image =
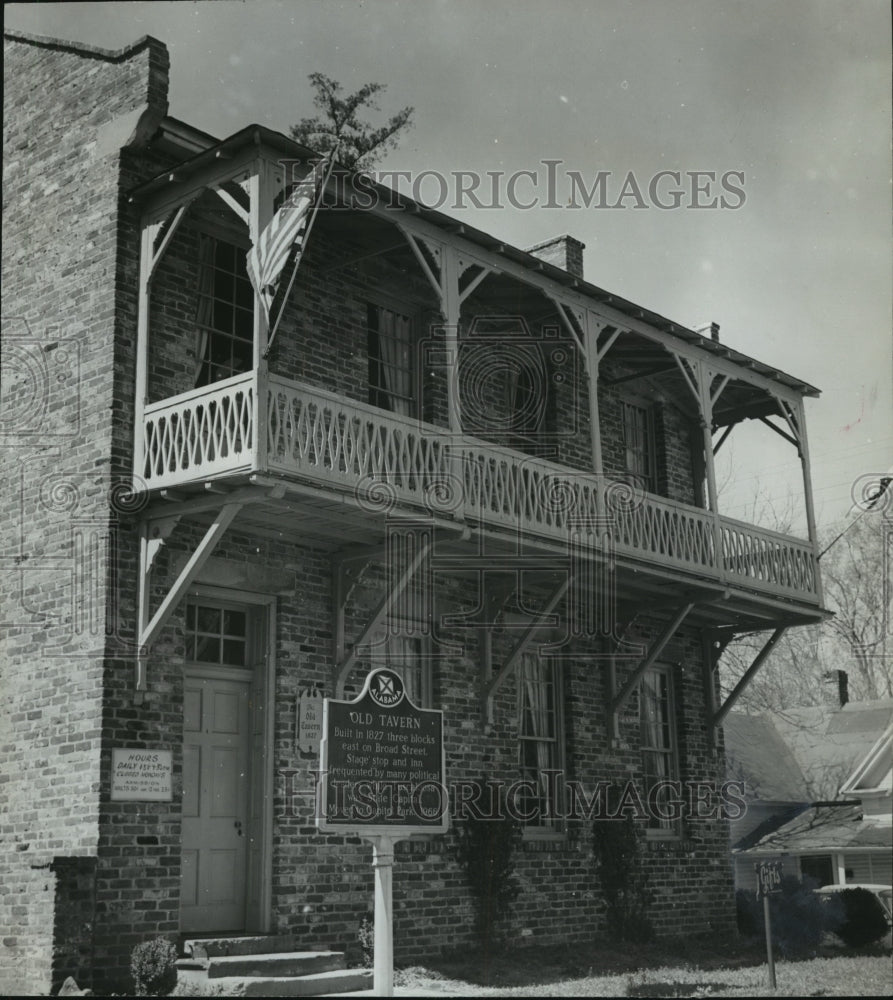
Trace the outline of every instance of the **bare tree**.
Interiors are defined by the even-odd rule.
[[[385,90],[385,85],[372,82],[365,84],[352,94],[344,96],[341,84],[322,73],[313,72],[308,77],[315,92],[313,102],[322,115],[302,119],[289,130],[293,139],[319,152],[327,152],[338,146],[338,160],[346,166],[358,170],[368,169],[385,151],[396,147],[398,134],[411,126],[414,108],[408,105],[387,120],[387,124],[377,127],[359,117],[361,109],[368,108],[378,111],[375,96]]]

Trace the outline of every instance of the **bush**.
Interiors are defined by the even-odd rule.
[[[171,993],[177,984],[177,953],[173,944],[166,938],[161,937],[143,942],[135,946],[131,954],[131,973],[133,977],[136,996],[165,996]]]
[[[358,940],[362,954],[362,964],[364,968],[372,968],[374,964],[374,915],[373,911],[367,911],[360,923],[358,931]]]
[[[835,929],[834,924],[829,925],[829,910],[809,886],[801,883],[795,878],[788,876],[783,879],[781,891],[769,896],[770,916],[773,944],[784,957],[802,957],[815,954],[826,931]],[[736,895],[738,927],[741,933],[754,936],[765,934],[762,899],[757,899],[754,892],[739,891]]]
[[[521,842],[521,828],[519,822],[502,812],[496,811],[497,818],[478,818],[473,816],[455,825],[457,840],[457,859],[465,870],[467,880],[475,900],[476,918],[476,930],[485,951],[489,952],[497,937],[497,926],[508,913],[520,890],[514,871],[515,863],[514,855]],[[487,787],[487,781],[484,777],[481,787]]]
[[[888,926],[883,906],[871,891],[861,888],[843,889],[839,894],[842,904],[842,921],[835,931],[845,944],[851,947],[862,947],[878,940],[887,932]]]
[[[631,816],[615,819],[596,819],[593,823],[592,842],[596,871],[607,907],[607,930],[610,935],[620,940],[642,943],[650,942],[654,936],[653,926],[648,916],[651,900],[642,856],[641,839]]]

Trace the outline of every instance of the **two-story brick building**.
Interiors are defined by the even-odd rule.
[[[594,872],[589,819],[549,814],[544,778],[556,771],[591,795],[601,781],[638,788],[650,915],[658,934],[734,931],[727,823],[717,811],[667,808],[695,781],[715,795],[723,777],[716,661],[738,631],[767,630],[767,653],[785,628],[822,618],[802,400],[813,387],[585,281],[580,243],[566,237],[526,252],[336,168],[291,289],[282,281],[270,322],[246,275],[245,256],[313,155],[277,132],[254,124],[221,141],[167,115],[167,49],[149,37],[119,52],[7,33],[3,287],[5,401],[3,475],[10,507],[2,549],[5,602],[2,871],[6,990],[45,990],[68,974],[103,989],[126,980],[131,947],[145,938],[236,932],[290,937],[301,949],[350,946],[371,897],[370,849],[358,839],[317,833],[312,790],[317,754],[302,741],[300,704],[313,693],[351,697],[372,663],[398,669],[418,703],[444,709],[447,782],[487,778],[514,789],[525,832],[516,863],[522,889],[503,932],[536,943],[585,940],[605,932],[604,902]],[[718,508],[712,455],[742,420],[766,420],[801,453],[811,537],[786,537],[723,516]],[[394,872],[397,960],[473,943],[472,897],[449,835],[404,842]],[[130,786],[121,774],[148,761],[158,772]]]

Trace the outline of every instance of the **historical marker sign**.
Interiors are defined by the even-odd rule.
[[[383,668],[370,671],[360,697],[352,702],[329,699],[324,701],[317,825],[321,831],[336,832],[354,831],[364,836],[385,835],[397,839],[415,833],[444,833],[448,827],[449,802],[444,780],[443,712],[421,709],[410,701],[399,673]]]

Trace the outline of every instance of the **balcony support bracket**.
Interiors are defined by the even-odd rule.
[[[340,660],[335,660],[333,675],[333,690],[336,698],[343,697],[347,677],[360,656],[363,649],[386,619],[420,567],[424,565],[430,551],[432,542],[431,538],[419,533],[416,553],[399,574],[371,615],[357,640]],[[343,632],[343,602],[341,608],[341,625],[342,629],[341,646],[344,647]],[[336,601],[342,595],[336,594]]]
[[[618,693],[612,692],[609,708],[609,732],[615,741],[619,736],[619,719],[620,713],[645,673],[658,659],[667,645],[695,605],[691,603],[686,603],[678,608],[675,614],[652,644],[643,658],[628,677]]]
[[[728,713],[740,697],[766,659],[787,630],[787,627],[779,627],[766,642],[719,709],[712,715],[712,727],[714,731],[720,726]]]
[[[557,606],[564,597],[571,583],[571,576],[568,572],[554,590],[543,608],[510,652],[498,673],[486,685],[484,692],[483,714],[486,726],[492,725],[494,718],[494,695],[498,689],[515,667],[541,629],[552,625],[551,616]]]
[[[138,647],[135,684],[136,700],[140,701],[147,687],[146,664],[150,647],[169,620],[174,611],[212,553],[230,524],[242,508],[243,503],[230,503],[223,506],[217,513],[212,523],[163,599],[155,614],[150,619],[151,575],[152,565],[160,549],[179,520],[178,516],[144,521],[141,527],[140,562],[138,602]]]

